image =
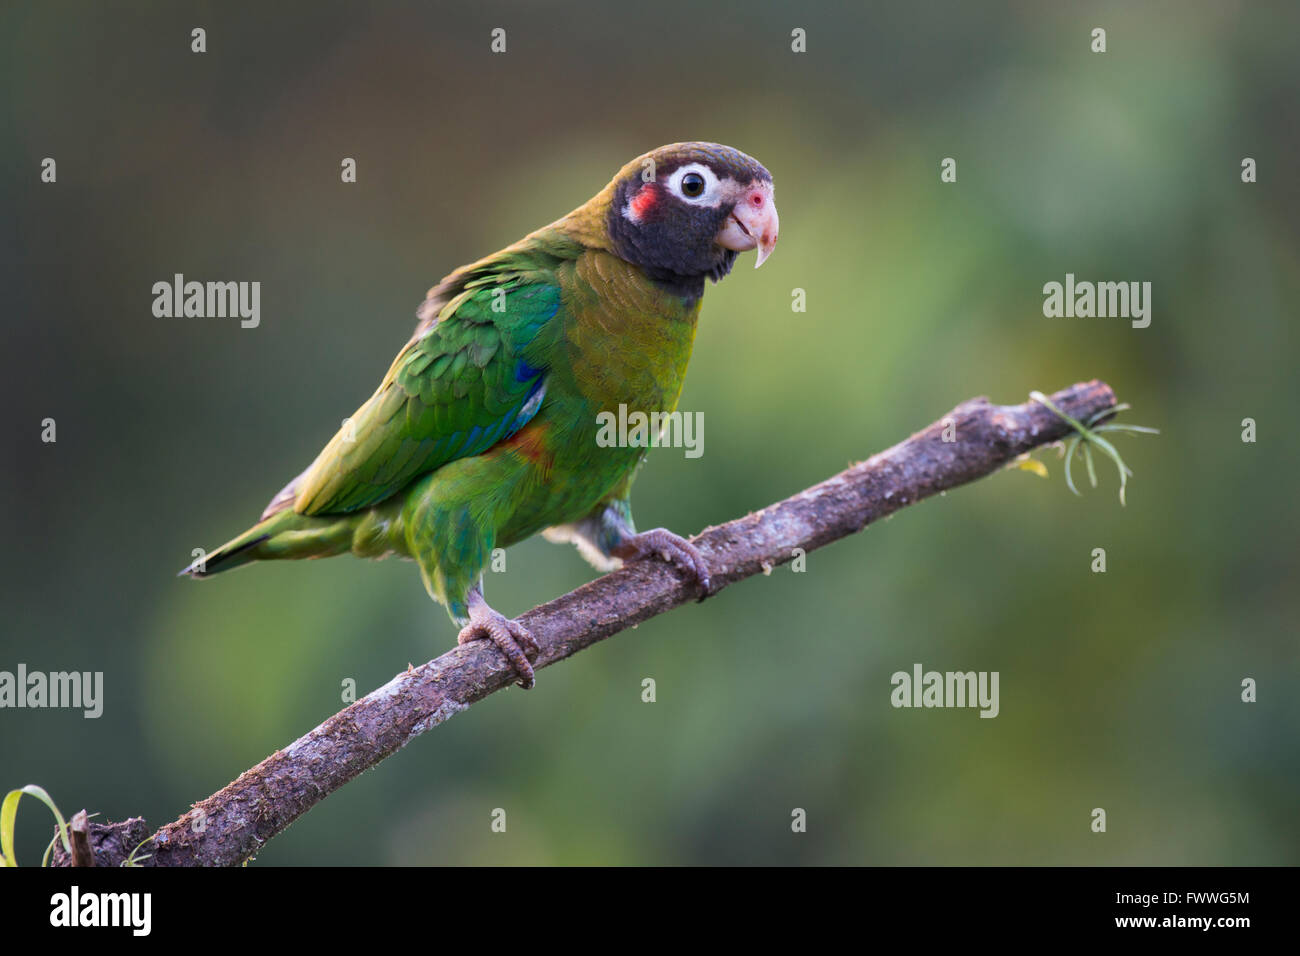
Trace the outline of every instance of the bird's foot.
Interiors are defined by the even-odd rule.
[[[712,583],[706,562],[700,550],[691,542],[672,532],[662,528],[658,528],[635,535],[626,540],[613,551],[615,555],[626,560],[655,555],[678,568],[694,579],[701,591],[701,600],[712,592]]]
[[[469,603],[470,622],[458,634],[458,645],[485,638],[492,640],[510,662],[519,677],[517,684],[524,689],[531,689],[535,684],[535,675],[532,663],[540,653],[540,647],[527,629],[517,621],[508,618],[491,608],[480,595],[471,595]]]

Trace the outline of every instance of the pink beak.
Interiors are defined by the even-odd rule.
[[[745,188],[736,203],[731,215],[716,240],[725,248],[740,252],[757,249],[756,268],[762,265],[772,252],[777,242],[779,227],[779,219],[773,196],[772,183],[760,181]]]

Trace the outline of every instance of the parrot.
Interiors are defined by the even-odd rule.
[[[730,272],[739,253],[755,250],[757,268],[774,250],[779,228],[772,176],[758,161],[734,148],[705,141],[665,145],[632,160],[594,197],[565,216],[487,257],[455,270],[433,287],[417,310],[417,326],[371,397],[346,421],[312,463],[272,498],[255,525],[210,553],[202,554],[179,574],[198,579],[260,561],[352,555],[371,559],[395,555],[415,561],[426,590],[459,627],[458,644],[491,639],[512,667],[518,686],[532,688],[539,646],[525,626],[490,607],[482,579],[494,552],[542,532],[549,540],[572,543],[599,572],[648,557],[666,560],[706,597],[712,588],[707,563],[693,543],[663,528],[637,533],[630,505],[630,488],[645,455],[644,441],[621,447],[597,440],[599,415],[625,409],[664,414],[676,409],[693,346],[706,278],[716,283]]]

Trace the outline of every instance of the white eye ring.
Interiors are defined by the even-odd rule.
[[[715,173],[708,167],[699,163],[691,163],[674,170],[668,180],[668,188],[673,195],[689,204],[703,206],[719,206],[721,199],[721,184]],[[701,195],[691,197],[685,194],[682,187],[684,178],[692,172],[704,179],[705,187]]]

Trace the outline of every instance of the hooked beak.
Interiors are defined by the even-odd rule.
[[[759,181],[745,187],[737,198],[731,215],[717,237],[717,242],[725,248],[739,252],[757,249],[756,268],[762,265],[774,249],[778,237],[779,219],[773,196],[772,182]]]

